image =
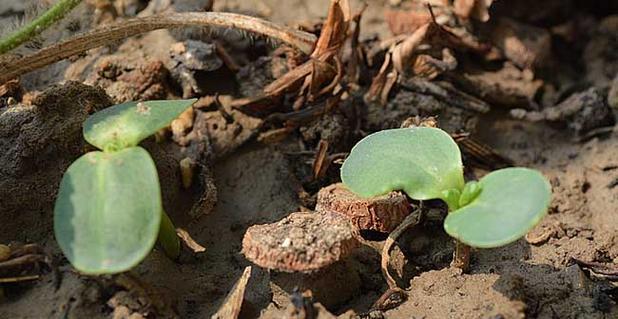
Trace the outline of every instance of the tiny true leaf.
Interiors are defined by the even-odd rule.
[[[368,136],[355,145],[342,167],[341,176],[343,183],[353,192],[364,197],[376,196],[395,190],[404,190],[412,199],[423,200],[441,198],[452,189],[461,191],[464,185],[463,168],[459,148],[451,137],[445,132],[437,128],[419,127],[378,131]]]
[[[151,250],[156,240],[161,220],[162,208],[159,183],[156,168],[149,154],[140,147],[133,147],[114,152],[91,152],[82,156],[71,165],[61,181],[59,194],[55,205],[54,224],[55,235],[60,247],[73,266],[81,272],[89,274],[117,273],[130,269],[142,260]]]
[[[139,102],[129,102],[109,107],[90,116],[84,123],[84,138],[91,144],[102,150],[116,150],[131,146],[135,146],[144,139],[167,125],[195,102],[195,98],[190,100],[153,101]]]
[[[484,177],[478,182],[481,188],[479,195],[465,206],[448,214],[443,226],[449,235],[468,245],[481,248],[491,248],[506,245],[520,238],[536,225],[546,213],[551,198],[551,188],[545,177],[537,171],[525,168],[507,168],[492,172]]]

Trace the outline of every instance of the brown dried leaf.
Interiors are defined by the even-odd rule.
[[[323,55],[332,51],[338,51],[344,43],[352,16],[348,0],[332,0],[330,6],[328,16],[316,45],[315,49],[311,55],[312,58],[316,58],[325,61]]]
[[[373,78],[371,85],[369,89],[364,98],[368,102],[373,102],[379,99],[381,105],[385,105],[389,94],[398,76],[397,71],[393,69],[392,62],[392,54],[389,52],[387,52],[383,63],[378,74]]]

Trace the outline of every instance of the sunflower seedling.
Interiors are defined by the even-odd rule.
[[[74,161],[63,176],[54,209],[54,226],[55,236],[62,251],[73,266],[84,274],[110,274],[129,270],[143,260],[153,247],[158,237],[165,254],[173,258],[178,256],[180,248],[173,224],[163,209],[158,174],[153,160],[147,151],[138,145],[141,141],[167,125],[195,102],[195,100],[129,102],[113,106],[91,115],[84,123],[83,132],[86,141],[101,150],[87,153]]]
[[[493,171],[479,180],[465,183],[460,150],[454,140],[445,132],[437,128],[421,127],[413,127],[380,131],[366,137],[353,147],[351,153],[342,166],[341,177],[344,185],[359,196],[368,197],[382,195],[395,190],[402,190],[411,198],[417,200],[442,199],[448,206],[449,213],[444,222],[444,230],[458,241],[454,263],[457,264],[458,254],[468,255],[466,245],[479,248],[491,248],[506,245],[515,241],[523,236],[540,221],[547,211],[551,195],[551,189],[547,180],[540,172],[526,168],[507,168]]]

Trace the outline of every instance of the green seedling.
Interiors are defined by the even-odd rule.
[[[363,197],[379,196],[394,190],[402,190],[411,198],[417,200],[441,199],[448,204],[449,213],[444,222],[444,229],[450,236],[467,245],[480,248],[491,248],[506,245],[515,241],[523,236],[540,221],[547,211],[551,195],[551,188],[545,177],[537,171],[526,168],[507,168],[491,172],[478,181],[464,182],[463,167],[460,151],[454,140],[445,132],[437,128],[415,127],[380,131],[368,136],[355,145],[342,167],[341,172],[342,181],[350,190]]]
[[[84,123],[83,132],[86,141],[103,151],[92,151],[77,159],[64,174],[54,209],[54,231],[61,250],[76,269],[86,274],[106,274],[122,272],[130,269],[142,261],[151,250],[158,238],[165,253],[172,258],[178,257],[180,247],[173,224],[163,210],[158,176],[154,162],[146,150],[138,146],[141,141],[167,125],[196,101],[192,100],[133,102],[116,105],[91,115]]]

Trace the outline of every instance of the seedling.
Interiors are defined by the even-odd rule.
[[[141,141],[167,125],[196,101],[192,100],[133,102],[116,105],[91,115],[84,123],[83,132],[86,141],[103,151],[92,151],[77,159],[64,174],[54,209],[54,231],[61,250],[76,269],[87,274],[106,274],[123,272],[137,265],[151,250],[158,236],[164,251],[173,258],[178,256],[180,247],[173,224],[163,210],[158,176],[154,162],[146,150],[138,146]]]
[[[473,247],[490,248],[506,245],[515,241],[523,236],[540,221],[546,213],[550,201],[551,189],[545,177],[537,171],[526,168],[505,168],[490,173],[477,181],[464,182],[463,167],[460,151],[453,139],[445,132],[436,128],[422,127],[383,130],[368,136],[355,145],[342,167],[341,176],[343,183],[352,191],[362,197],[371,197],[385,194],[394,190],[402,190],[411,198],[417,200],[442,199],[448,206],[449,213],[444,222],[445,231],[460,242]]]

